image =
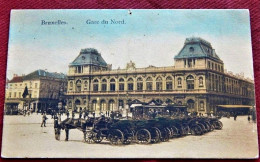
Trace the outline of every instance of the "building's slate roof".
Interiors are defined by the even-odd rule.
[[[106,67],[107,65],[107,64],[104,59],[103,59],[101,55],[96,49],[91,48],[87,48],[85,49],[81,49],[80,53],[75,60],[71,63],[69,64],[72,65],[94,65]]]
[[[61,73],[52,72],[48,72],[44,70],[38,69],[40,70],[37,70],[27,75],[23,76],[23,80],[27,80],[38,79],[42,77],[52,78],[57,79],[65,79],[66,77],[66,75]]]
[[[222,62],[209,42],[201,38],[196,37],[192,37],[190,38],[186,38],[184,45],[184,46],[178,54],[174,57],[175,59],[190,58],[205,58],[205,57],[220,61]],[[190,48],[191,48],[195,49],[191,51]]]

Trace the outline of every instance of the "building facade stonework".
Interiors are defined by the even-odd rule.
[[[86,109],[97,112],[114,111],[120,109],[127,109],[132,101],[148,102],[154,100],[159,103],[174,103],[188,106],[188,111],[193,112],[205,113],[214,112],[217,105],[254,105],[254,84],[252,80],[246,79],[241,75],[235,75],[224,70],[224,63],[218,56],[209,42],[202,39],[193,37],[186,39],[183,47],[179,53],[174,57],[174,66],[160,67],[150,66],[146,68],[137,68],[131,60],[127,65],[125,69],[111,69],[112,66],[106,63],[99,52],[95,49],[90,48],[81,50],[79,55],[76,58],[69,66],[67,94],[66,95],[68,108],[73,110]]]
[[[67,85],[66,75],[59,73],[51,73],[44,70],[37,70],[29,74],[21,76],[15,75],[13,77],[7,84],[5,103],[6,111],[14,109],[24,109],[25,107],[29,108],[33,111],[46,111],[48,108],[57,106],[61,92],[66,91]],[[27,86],[29,95],[23,98],[23,93]]]

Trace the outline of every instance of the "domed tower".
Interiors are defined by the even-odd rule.
[[[73,62],[69,64],[69,74],[79,74],[83,73],[84,74],[88,74],[91,72],[102,70],[103,71],[108,70],[108,65],[102,57],[100,53],[95,49],[91,48],[87,48],[85,49],[81,49],[80,53]]]
[[[180,52],[174,57],[175,62],[175,66],[176,68],[187,69],[193,68],[197,69],[206,68],[217,70],[222,72],[224,71],[223,62],[218,56],[215,51],[216,50],[212,48],[211,43],[201,38],[197,37],[192,37],[190,38],[186,38],[184,45]]]

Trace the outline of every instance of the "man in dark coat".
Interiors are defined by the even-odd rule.
[[[46,127],[46,120],[49,118],[46,117],[46,113],[44,113],[42,117],[42,119],[41,128],[42,126]]]

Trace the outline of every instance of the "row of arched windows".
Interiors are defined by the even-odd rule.
[[[148,77],[145,79],[139,76],[136,80],[136,90],[139,91],[145,90],[150,91],[154,90],[159,91],[163,90],[163,79],[159,76],[154,81],[152,77]],[[111,91],[115,91],[116,89],[116,80],[113,78],[109,80],[104,78],[100,82],[98,79],[94,79],[93,82],[93,91],[99,91],[99,90],[103,91],[107,91],[107,90]],[[134,89],[134,83],[135,85],[133,78],[129,78],[126,80],[122,78],[119,78],[117,86],[119,91],[126,91],[124,90],[133,91]],[[81,80],[77,80],[75,85],[77,86],[75,88],[76,92],[80,92],[82,89],[82,85],[84,88],[84,90],[88,90],[88,81],[83,81],[83,85]],[[195,81],[194,76],[190,75],[186,77],[186,88],[189,89],[194,89],[195,85]],[[165,78],[165,90],[173,90],[173,78],[169,76]],[[177,88],[182,88],[183,84],[182,77],[177,77]],[[204,80],[202,76],[198,78],[199,83],[199,87],[203,87],[204,85],[203,80]],[[69,89],[72,90],[73,88],[73,81],[69,81]],[[108,90],[108,84],[110,85]],[[144,86],[144,82],[146,83]]]

